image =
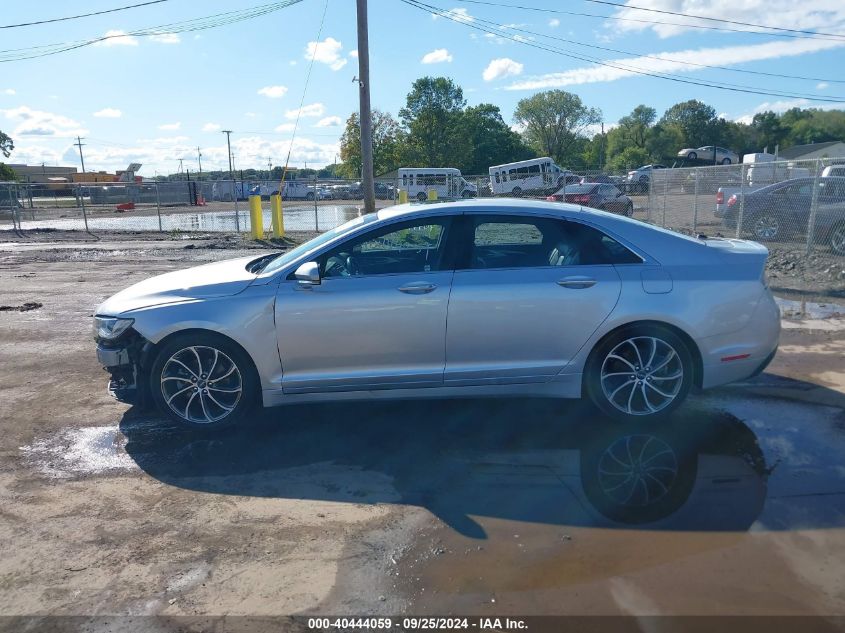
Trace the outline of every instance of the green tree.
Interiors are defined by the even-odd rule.
[[[561,90],[553,90],[535,94],[518,102],[513,119],[524,128],[524,137],[530,146],[542,155],[549,156],[564,167],[572,158],[573,150],[589,127],[602,121],[600,109],[586,107],[577,95]]]
[[[378,175],[395,169],[400,166],[402,146],[404,139],[404,134],[396,120],[389,114],[376,109],[371,111],[372,119],[373,152],[374,174]],[[359,178],[361,174],[361,158],[359,114],[355,111],[347,120],[346,127],[340,141],[340,156],[343,162],[338,168],[337,173],[346,178]]]
[[[646,149],[633,146],[629,146],[609,159],[607,165],[608,169],[614,171],[623,171],[638,167],[651,162],[649,154]]]
[[[17,177],[16,173],[7,165],[3,163],[0,163],[0,182],[5,181],[16,181]]]
[[[789,131],[787,127],[783,125],[779,116],[775,113],[770,111],[755,114],[750,127],[753,133],[756,145],[760,148],[768,147],[773,152],[776,145],[782,144],[785,139]]]
[[[408,159],[417,166],[446,167],[454,157],[456,152],[455,141],[460,116],[466,104],[462,89],[450,79],[443,77],[423,77],[414,82],[406,100],[406,105],[399,112],[399,116],[408,133]]]
[[[505,123],[498,107],[491,104],[480,104],[465,109],[457,119],[454,149],[451,153],[452,157],[446,162],[450,166],[456,166],[465,174],[487,174],[489,166],[530,158],[536,154],[526,145],[520,136]]]
[[[666,127],[674,127],[680,134],[682,147],[695,147],[721,144],[725,123],[724,119],[719,119],[714,108],[697,100],[690,100],[670,106],[659,122]],[[682,148],[677,147],[675,152]]]
[[[1,131],[0,132],[0,153],[2,153],[4,157],[8,158],[14,149],[14,144],[12,140],[8,135]]]

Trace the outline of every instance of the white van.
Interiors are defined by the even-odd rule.
[[[416,198],[421,201],[427,200],[428,190],[436,190],[438,198],[465,198],[476,197],[478,193],[476,185],[468,182],[463,177],[459,169],[453,168],[399,168],[398,173],[398,189],[407,191],[409,199]]]
[[[524,192],[533,191],[542,192],[562,187],[566,182],[568,176],[573,176],[572,172],[559,168],[549,156],[521,161],[490,167],[489,172],[491,189],[493,194],[498,195],[506,194],[519,195]]]

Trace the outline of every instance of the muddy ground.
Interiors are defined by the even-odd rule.
[[[695,396],[665,427],[624,429],[611,425],[580,404],[525,400],[334,404],[281,408],[257,414],[251,426],[212,440],[188,436],[156,416],[113,401],[106,393],[106,375],[96,362],[89,320],[98,302],[129,284],[162,272],[272,247],[218,235],[173,239],[158,234],[79,241],[78,234],[46,234],[0,242],[0,304],[11,308],[0,312],[0,615],[404,614],[845,614],[845,321],[831,306],[791,306],[777,357],[764,375],[749,382]],[[643,455],[642,488],[619,488],[612,471],[628,454]]]

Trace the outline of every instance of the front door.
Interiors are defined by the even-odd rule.
[[[283,390],[288,393],[436,386],[442,385],[445,360],[445,338],[447,309],[453,272],[445,257],[451,219],[443,216],[417,219],[374,229],[364,235],[353,238],[317,257],[322,283],[308,287],[290,279],[281,282],[276,303],[276,328],[283,373]]]
[[[621,282],[612,262],[634,263],[637,257],[600,232],[585,225],[555,219],[530,216],[495,216],[467,215],[461,244],[468,255],[454,275],[448,316],[446,369],[443,384],[450,385],[548,381],[565,367],[614,308],[620,293]]]

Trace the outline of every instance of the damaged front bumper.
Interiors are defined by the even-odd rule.
[[[145,406],[148,401],[143,369],[143,361],[150,344],[137,334],[133,336],[123,337],[117,341],[107,343],[98,342],[96,352],[98,361],[110,375],[108,386],[108,393],[117,400],[132,405]]]

